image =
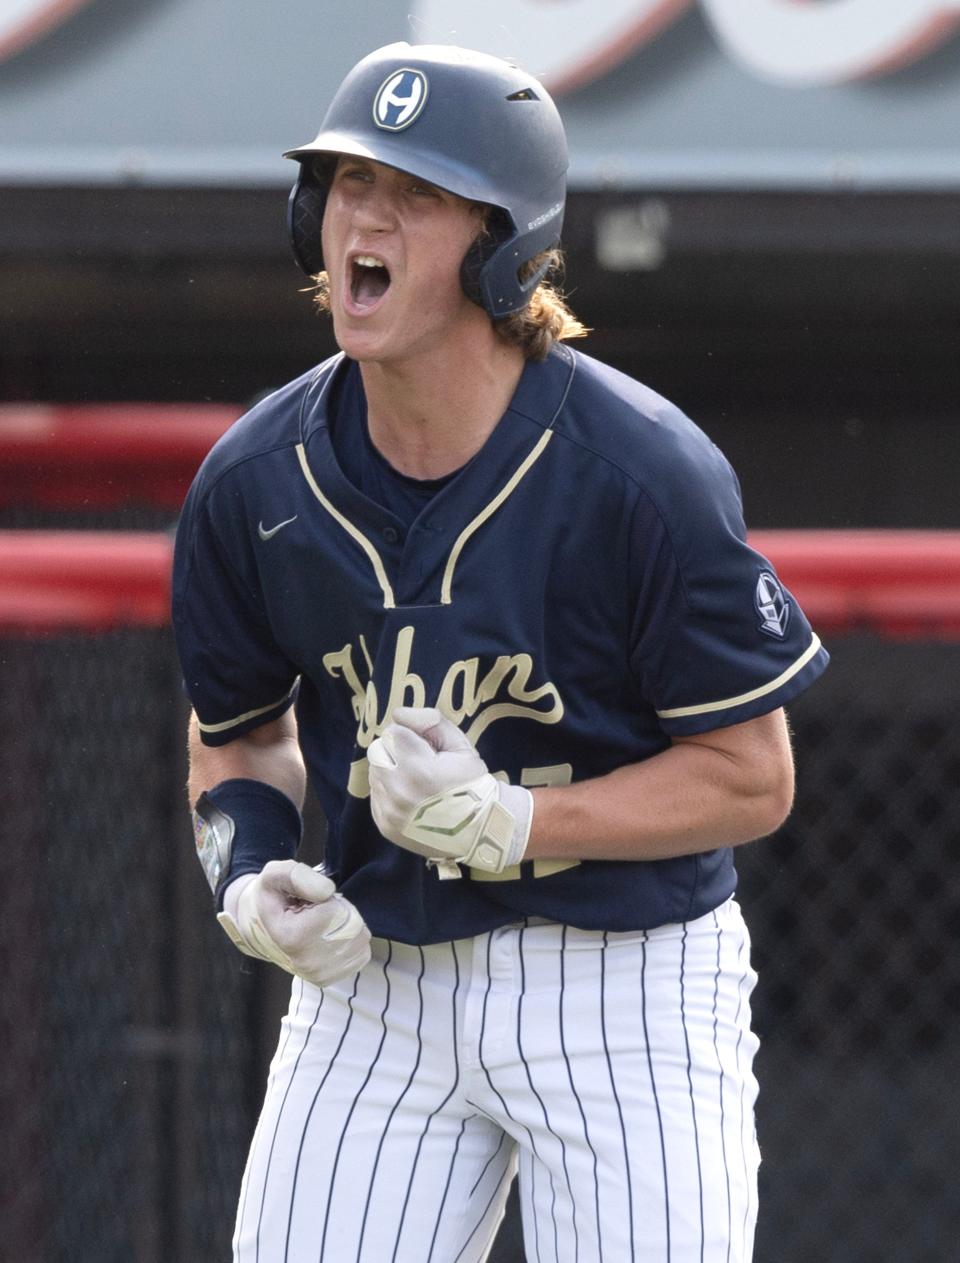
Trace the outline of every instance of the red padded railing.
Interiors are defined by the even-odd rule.
[[[203,456],[243,409],[230,405],[140,404],[80,405],[0,404],[0,507],[19,505],[58,509],[119,508],[136,502],[162,507],[175,516]],[[751,542],[770,559],[822,635],[864,630],[904,639],[960,639],[960,531],[785,531],[752,532]],[[0,531],[0,632],[40,633],[70,627],[95,631],[124,626],[158,627],[168,622],[172,539],[165,534],[104,532]]]
[[[903,639],[960,640],[960,531],[780,531],[752,532],[751,543],[769,557],[821,635],[866,631]],[[122,626],[159,627],[168,622],[172,537],[163,533],[0,531],[0,632],[33,634],[76,627],[94,632]]]
[[[136,404],[79,405],[0,404],[0,507],[19,505],[63,509],[75,508],[92,509],[115,508],[134,503],[161,507],[177,513],[196,470],[210,448],[242,410],[232,405]]]
[[[0,631],[39,633],[71,628],[97,632],[119,627],[159,627],[169,622],[172,537],[160,532],[120,532],[0,531]]]
[[[840,632],[868,630],[904,639],[960,639],[960,531],[890,530],[753,531],[750,542],[773,561],[780,576],[818,629]]]

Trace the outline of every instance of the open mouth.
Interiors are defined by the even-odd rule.
[[[351,266],[351,278],[350,291],[353,302],[360,308],[372,307],[383,297],[390,285],[390,274],[386,266],[380,258],[370,255],[358,255],[353,258]]]

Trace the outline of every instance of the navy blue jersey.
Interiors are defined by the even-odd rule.
[[[636,381],[562,345],[543,362],[527,363],[510,406],[479,453],[433,495],[408,526],[346,478],[331,440],[331,411],[354,364],[338,355],[259,403],[211,450],[188,496],[178,533],[174,579],[174,623],[184,677],[206,744],[224,744],[295,705],[308,773],[329,822],[326,858],[331,872],[375,934],[417,944],[474,935],[530,914],[588,929],[627,930],[692,919],[719,905],[736,886],[730,849],[659,861],[528,862],[508,874],[441,881],[422,859],[381,838],[370,817],[365,752],[399,705],[436,705],[466,732],[491,770],[529,787],[582,780],[655,755],[674,738],[744,721],[786,704],[822,672],[828,658],[793,597],[779,584],[771,563],[746,545],[738,482],[718,448],[674,406]]]

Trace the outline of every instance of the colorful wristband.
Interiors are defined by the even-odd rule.
[[[245,873],[259,873],[269,861],[294,858],[301,842],[303,825],[300,811],[288,796],[273,786],[255,779],[237,778],[223,781],[199,797],[193,812],[195,838],[198,856],[215,897],[217,909],[222,910],[224,889],[229,882]]]

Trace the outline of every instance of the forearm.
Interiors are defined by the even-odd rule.
[[[746,724],[678,743],[644,762],[623,767],[607,775],[563,787],[533,789],[534,811],[526,858],[651,860],[701,852],[720,846],[735,846],[772,833],[788,815],[793,795],[792,760],[785,720],[781,711]]]
[[[647,760],[571,786],[531,789],[496,779],[462,731],[435,708],[396,707],[392,721],[368,749],[371,811],[382,836],[443,869],[443,876],[455,876],[456,864],[499,874],[524,860],[656,860],[736,845],[772,832],[788,815],[793,795],[793,765],[786,719],[782,710],[708,733],[676,738],[672,746]]]
[[[224,746],[212,747],[202,744],[195,715],[191,715],[188,738],[189,766],[188,790],[190,803],[194,804],[201,793],[228,779],[247,779],[260,780],[277,788],[301,808],[304,800],[306,780],[304,764],[297,737],[296,720],[291,709],[277,720],[262,726]]]

